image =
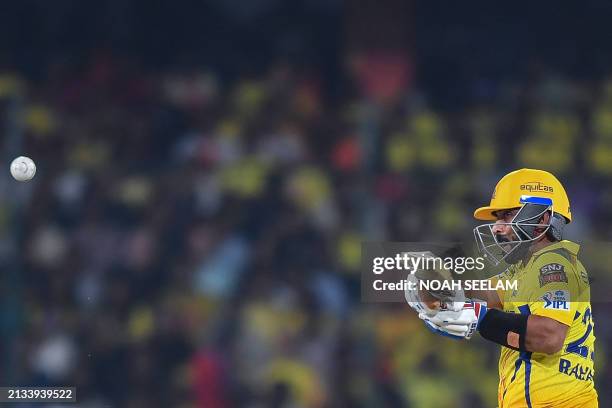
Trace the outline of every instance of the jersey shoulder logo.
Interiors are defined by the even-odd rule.
[[[558,263],[549,263],[540,268],[539,279],[540,287],[553,282],[563,282],[567,283],[568,281],[564,266]]]
[[[556,291],[550,291],[544,294],[543,299],[545,303],[544,305],[544,309],[560,310],[565,311],[570,310],[570,296],[568,291],[564,290],[558,290]]]

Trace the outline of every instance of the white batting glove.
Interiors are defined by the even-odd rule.
[[[407,278],[408,282],[404,292],[406,300],[410,307],[419,314],[423,314],[427,316],[433,316],[443,311],[453,311],[457,312],[463,309],[465,303],[463,291],[457,291],[455,298],[459,300],[455,301],[439,301],[439,307],[435,308],[428,306],[428,302],[425,302],[421,297],[419,289],[419,280],[415,274],[409,274]]]
[[[457,339],[470,339],[477,329],[479,324],[482,320],[487,311],[486,302],[476,301],[465,301],[463,307],[458,311],[448,310],[440,311],[434,315],[430,315],[425,313],[420,313],[419,316],[425,323],[428,329],[437,334]]]

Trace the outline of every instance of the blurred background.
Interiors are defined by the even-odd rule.
[[[609,1],[512,3],[384,0],[221,0],[166,2],[112,0],[97,2],[23,0],[0,3],[0,153],[4,170],[0,177],[0,385],[73,385],[81,407],[495,407],[499,347],[478,338],[462,344],[431,335],[405,304],[362,304],[359,287],[360,242],[366,240],[471,241],[474,209],[486,202],[501,175],[524,166],[551,170],[566,184],[575,220],[568,231],[577,241],[610,241],[612,220],[612,59]],[[612,404],[612,365],[605,363],[612,341],[610,304],[594,304],[597,337],[596,378],[602,408]],[[16,183],[8,173],[9,161],[21,154],[34,158],[39,170],[32,183]]]

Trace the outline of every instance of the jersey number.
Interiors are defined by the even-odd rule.
[[[568,344],[566,348],[566,352],[575,354],[579,355],[584,358],[588,358],[589,354],[588,346],[584,346],[582,345],[588,338],[592,330],[591,315],[590,308],[586,308],[584,316],[582,320],[583,324],[587,324],[586,331],[583,336],[576,340]],[[593,358],[592,354],[590,358]]]

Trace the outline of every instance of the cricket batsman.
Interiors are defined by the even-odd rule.
[[[498,408],[539,407],[570,408],[598,408],[598,399],[594,384],[594,323],[590,301],[589,279],[583,264],[578,260],[579,244],[562,239],[564,226],[572,220],[568,195],[559,180],[549,172],[532,169],[521,169],[505,175],[496,186],[489,205],[475,210],[474,218],[490,222],[474,228],[474,233],[478,248],[486,259],[496,265],[503,262],[509,265],[505,272],[491,279],[517,280],[517,290],[482,291],[467,293],[471,298],[465,301],[431,302],[431,293],[406,289],[406,299],[429,329],[435,333],[457,339],[469,339],[477,330],[483,338],[502,346],[499,364]]]

